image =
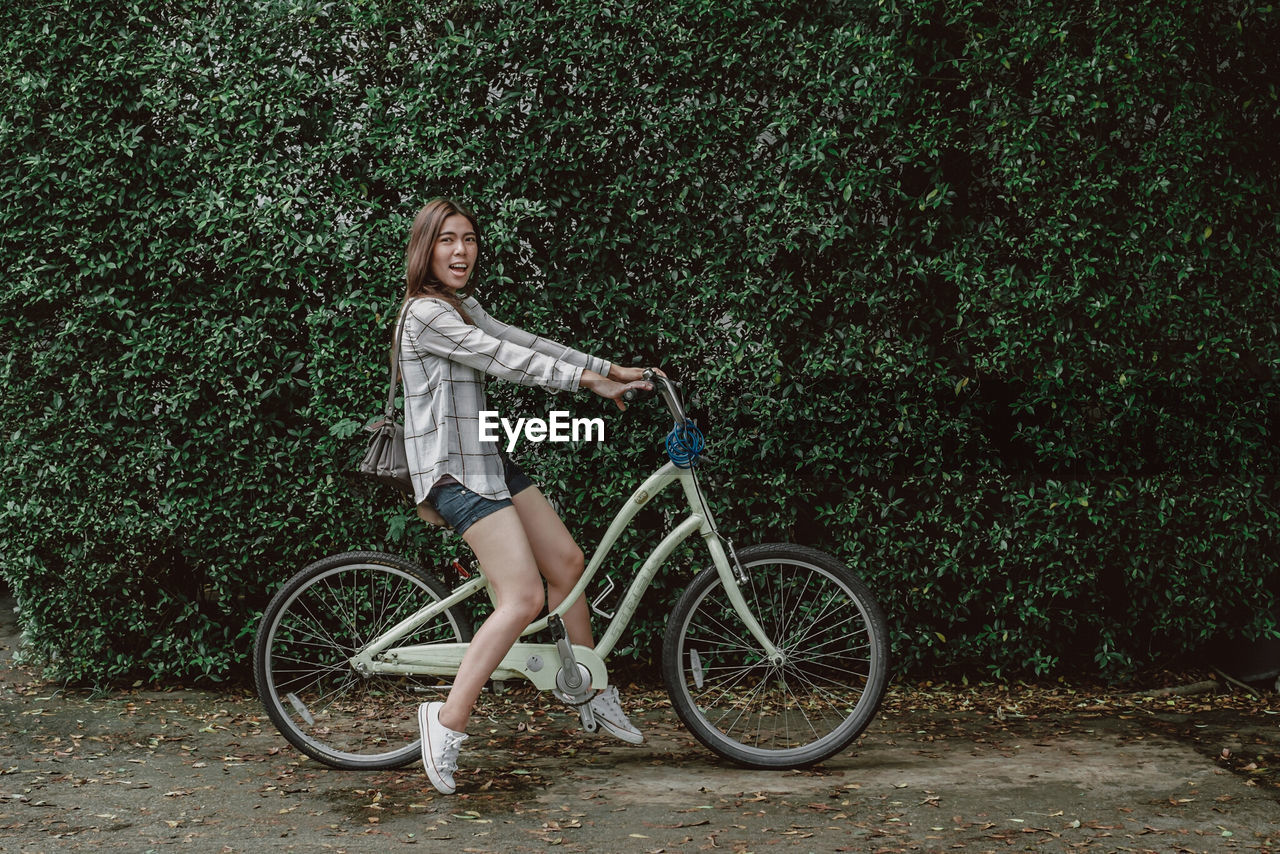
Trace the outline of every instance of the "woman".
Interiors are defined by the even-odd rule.
[[[571,391],[584,387],[626,409],[621,396],[631,386],[648,390],[652,385],[639,381],[643,369],[618,366],[493,320],[468,293],[478,254],[476,219],[466,208],[437,198],[421,209],[412,227],[407,254],[407,282],[399,363],[404,383],[406,451],[420,513],[425,520],[437,513],[463,537],[478,558],[495,595],[495,609],[476,632],[445,701],[422,704],[418,713],[423,739],[423,761],[433,785],[442,793],[453,794],[457,757],[473,707],[483,686],[522,632],[541,612],[545,601],[553,610],[570,592],[583,571],[583,554],[546,498],[494,442],[480,442],[479,412],[485,410],[484,373],[522,384]],[[619,703],[616,688],[611,687],[590,701],[597,721],[605,730],[630,743],[641,743],[644,737],[630,724]],[[586,602],[580,598],[562,617],[571,643],[594,647]]]

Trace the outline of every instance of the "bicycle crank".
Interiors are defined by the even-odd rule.
[[[583,728],[586,732],[595,733],[599,727],[589,702],[595,693],[592,689],[590,671],[575,659],[572,647],[559,615],[552,615],[548,622],[551,633],[561,660],[561,666],[556,675],[556,694],[560,699],[577,708]]]

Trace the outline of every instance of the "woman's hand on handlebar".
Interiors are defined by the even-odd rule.
[[[635,367],[625,367],[614,364],[610,369],[608,378],[617,382],[626,383],[631,383],[645,380],[643,375],[647,368]],[[666,376],[664,372],[659,368],[652,368],[653,371],[659,375]]]
[[[623,393],[622,402],[628,404],[652,393],[656,390],[651,381],[656,374],[665,378],[666,374],[661,368],[652,368],[624,367],[613,365],[608,376],[615,381],[632,383]]]
[[[651,393],[654,389],[653,383],[642,379],[644,368],[633,368],[611,366],[609,378],[589,370],[583,370],[580,381],[580,386],[585,387],[601,397],[613,400],[620,410],[626,411],[628,401],[623,397],[628,391],[633,392],[628,399],[634,399],[637,393]],[[665,376],[661,370],[655,368],[654,371]]]
[[[583,370],[580,380],[580,386],[588,389],[599,396],[614,401],[620,410],[626,410],[627,405],[623,398],[623,394],[632,388],[647,392],[653,389],[652,383],[643,381],[628,382],[624,383],[615,381],[590,370]]]

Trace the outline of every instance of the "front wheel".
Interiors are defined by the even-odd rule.
[[[427,700],[442,699],[449,686],[434,676],[361,675],[348,663],[352,657],[378,636],[422,608],[449,595],[442,585],[415,564],[394,555],[371,552],[355,552],[331,556],[311,564],[285,583],[266,609],[256,636],[254,662],[256,689],[267,713],[284,737],[302,752],[332,767],[355,770],[389,769],[419,757],[418,705]],[[457,608],[446,610],[402,639],[399,645],[470,642],[472,635],[471,623]]]
[[[663,681],[681,720],[701,743],[725,758],[755,768],[794,768],[819,762],[840,752],[868,726],[880,704],[888,678],[889,654],[885,616],[867,587],[852,571],[830,555],[799,545],[771,544],[746,547],[737,553],[749,581],[740,587],[747,604],[780,654],[773,662],[745,626],[727,596],[718,572],[711,567],[698,574],[676,605],[665,631],[662,659]]]

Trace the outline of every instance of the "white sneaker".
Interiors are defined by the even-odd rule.
[[[453,776],[457,769],[457,759],[461,743],[469,737],[465,734],[451,730],[440,723],[439,714],[443,702],[422,703],[418,711],[418,719],[422,736],[421,747],[424,766],[430,780],[437,790],[444,794],[453,794],[456,790]]]
[[[598,693],[589,703],[598,724],[611,734],[623,741],[633,744],[640,744],[644,742],[644,735],[630,722],[620,704],[618,691],[614,685]]]

